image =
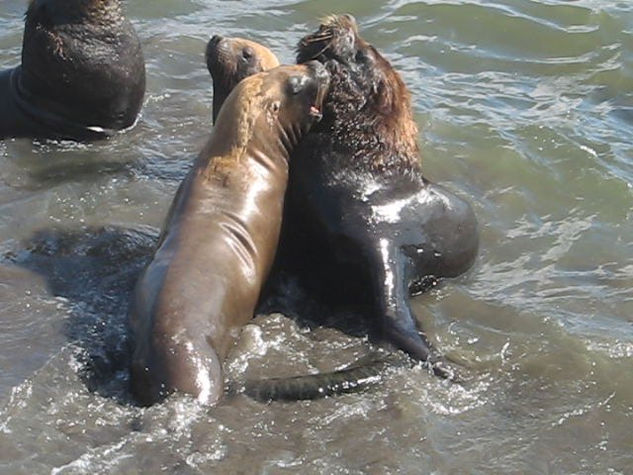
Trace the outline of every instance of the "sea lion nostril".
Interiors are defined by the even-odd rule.
[[[327,70],[323,64],[316,60],[312,60],[306,63],[306,64],[313,72],[316,77],[321,80],[329,79],[329,74]]]
[[[288,82],[292,94],[297,94],[303,90],[308,80],[306,76],[292,76]]]

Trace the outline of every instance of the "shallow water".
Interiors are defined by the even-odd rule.
[[[10,140],[0,143],[0,350],[0,473],[9,473],[288,473],[631,473],[633,466],[633,4],[627,0],[331,1],[239,1],[129,0],[126,8],[141,37],[148,67],[148,89],[142,117],[134,129],[107,142],[88,145]],[[366,392],[310,402],[260,404],[243,396],[228,397],[218,408],[200,408],[187,397],[176,397],[146,410],[131,406],[127,392],[125,312],[131,288],[150,251],[175,190],[210,131],[211,83],[202,58],[207,39],[214,33],[246,36],[268,44],[284,61],[292,61],[294,44],[330,12],[351,12],[357,17],[363,33],[401,71],[414,96],[426,175],[473,202],[480,222],[481,252],[475,267],[465,276],[446,282],[415,301],[415,311],[437,347],[467,368],[468,382],[462,386],[441,381],[419,367],[390,370],[381,386]],[[330,327],[307,328],[282,315],[265,315],[249,324],[227,364],[231,375],[271,376],[337,368],[372,350],[368,342]],[[0,68],[13,67],[19,60],[24,0],[3,0],[0,15]]]

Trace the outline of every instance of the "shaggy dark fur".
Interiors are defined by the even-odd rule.
[[[324,64],[331,75],[331,87],[325,101],[322,121],[313,127],[293,156],[277,274],[297,275],[310,295],[317,295],[336,308],[353,308],[378,324],[379,335],[416,358],[428,362],[438,375],[449,376],[450,372],[419,330],[409,304],[409,296],[427,288],[436,278],[456,276],[466,271],[474,261],[478,246],[476,219],[470,205],[445,189],[429,182],[422,176],[417,141],[418,130],[413,118],[409,93],[400,76],[376,49],[359,36],[355,20],[349,15],[328,17],[317,31],[303,38],[298,45],[298,63],[314,59]]]
[[[359,36],[355,20],[349,15],[329,17],[314,34],[304,37],[299,43],[297,59],[301,63],[315,58],[325,64],[333,79],[331,91],[327,99],[323,120],[314,132],[329,132],[327,139],[336,150],[344,151],[344,159],[349,160],[336,166],[349,167],[357,171],[370,171],[380,175],[420,170],[419,149],[417,141],[418,129],[413,117],[409,92],[397,71],[393,69],[388,61],[371,45]]]

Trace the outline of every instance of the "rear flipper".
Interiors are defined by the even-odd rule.
[[[413,266],[408,257],[384,239],[378,253],[368,259],[373,285],[372,294],[378,297],[374,304],[374,317],[379,317],[383,339],[409,354],[413,359],[425,362],[437,376],[454,381],[461,380],[453,369],[431,345],[424,334],[418,329],[409,304],[409,276]],[[387,369],[412,364],[410,359],[394,355],[375,357],[368,361],[361,360],[346,368],[334,372],[300,376],[246,381],[243,390],[247,396],[260,401],[282,400],[287,401],[317,399],[337,394],[361,391],[381,382]],[[423,279],[417,288],[434,286],[434,279]]]
[[[273,378],[261,380],[247,380],[244,385],[244,394],[258,401],[271,401],[276,400],[289,401],[318,399],[334,395],[362,391],[382,381],[387,369],[405,365],[405,360],[392,355],[375,357],[368,361],[361,360],[346,368],[333,372],[282,378]]]

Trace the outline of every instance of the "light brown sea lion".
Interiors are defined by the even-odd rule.
[[[131,309],[130,320],[135,345],[131,369],[132,392],[141,404],[151,404],[175,389],[192,394],[202,403],[214,404],[223,392],[222,363],[240,328],[252,317],[262,286],[272,264],[278,242],[290,154],[300,139],[320,116],[320,105],[329,84],[329,75],[320,63],[312,62],[305,65],[280,67],[253,76],[239,83],[224,103],[211,137],[177,192],[155,255],[137,283]]]
[[[140,42],[133,27],[123,14],[121,0],[31,0],[26,15],[21,66],[0,73],[0,139],[8,137],[28,137],[85,140],[103,138],[134,124],[141,107],[145,90],[145,67]]]
[[[215,123],[218,114],[222,105],[230,93],[241,80],[257,73],[271,69],[279,65],[279,61],[272,51],[263,45],[247,39],[232,37],[223,37],[215,34],[209,41],[206,48],[206,63],[213,80],[213,122]]]

